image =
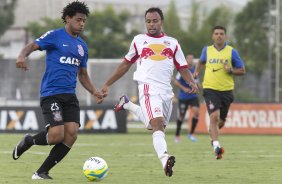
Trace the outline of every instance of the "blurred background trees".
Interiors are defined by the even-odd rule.
[[[0,5],[0,37],[14,22],[14,10],[16,2],[16,0],[7,1],[1,0]]]
[[[0,38],[4,33],[14,22],[14,10],[16,2],[16,0],[7,1],[1,0],[0,3],[0,34]],[[0,54],[0,58],[2,58],[2,54]]]
[[[177,39],[181,45],[184,54],[192,54],[198,59],[204,46],[212,44],[211,35],[211,29],[216,25],[224,25],[227,29],[228,42],[238,50],[242,59],[244,60],[246,66],[248,78],[244,77],[239,77],[236,81],[239,86],[245,86],[235,91],[238,101],[251,102],[257,102],[266,100],[257,96],[266,96],[268,101],[273,101],[274,74],[275,65],[273,61],[275,53],[275,34],[273,31],[273,27],[271,15],[271,6],[275,5],[275,0],[255,0],[251,1],[239,12],[233,12],[231,7],[220,6],[210,11],[201,8],[201,4],[194,2],[191,9],[191,15],[187,25],[183,25],[180,20],[174,1],[172,0],[167,11],[164,12],[165,19],[164,28],[165,33]],[[111,6],[101,11],[92,12],[87,20],[86,28],[82,36],[86,41],[89,47],[89,57],[94,58],[122,58],[127,51],[133,36],[141,32],[136,29],[127,29],[127,23],[131,15],[127,11],[117,14]],[[53,29],[63,26],[62,21],[58,19],[43,18],[41,22],[33,22],[28,25],[28,29],[34,38],[39,37],[47,31]],[[257,79],[266,85],[257,85]],[[0,31],[5,27],[6,26],[0,26]],[[13,15],[9,16],[6,16],[6,20]],[[268,89],[267,91],[260,86]]]
[[[123,12],[120,14],[116,14],[112,7],[110,6],[103,11],[96,11],[90,14],[87,20],[86,26],[84,31],[81,36],[85,39],[88,45],[89,49],[89,58],[121,58],[127,51],[132,38],[130,35],[137,32],[134,30],[128,34],[126,31],[126,24],[130,16],[129,12]],[[38,38],[48,30],[57,29],[64,26],[64,25],[61,19],[51,19],[46,17],[40,22],[32,22],[28,24],[28,29],[31,33],[34,38]]]
[[[242,56],[248,59],[248,62],[246,63],[248,70],[259,74],[267,68],[268,52],[267,52],[269,36],[268,35],[269,31],[268,30],[270,26],[269,23],[269,12],[268,1],[262,0],[257,0],[252,2],[251,2],[236,16],[235,20],[234,35],[236,39],[236,44],[238,45],[238,49]]]

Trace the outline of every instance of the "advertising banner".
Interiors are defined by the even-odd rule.
[[[220,130],[220,133],[243,134],[282,134],[282,104],[276,104],[258,103],[260,104],[252,103],[233,103],[230,109],[226,120],[225,127]],[[209,116],[206,110],[205,104],[201,104],[200,110],[200,114],[199,123],[197,127],[197,132],[203,133],[207,133],[208,131],[209,120]]]
[[[95,132],[101,132],[124,133],[128,131],[126,126],[127,122],[126,115],[127,117],[126,111],[122,111],[118,113],[114,112],[112,105],[100,105],[95,107],[81,107],[80,114],[80,124],[81,122],[80,132],[90,133]],[[40,107],[0,107],[0,132],[37,132],[45,129],[45,125]]]

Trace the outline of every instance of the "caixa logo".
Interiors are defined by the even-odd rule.
[[[69,64],[79,66],[80,64],[80,60],[79,60],[76,58],[69,57],[63,56],[61,57],[60,58],[60,63]]]
[[[0,109],[0,132],[4,130],[38,130],[45,127],[45,124],[39,108],[30,110],[26,109],[24,110],[16,109],[12,109],[8,110]],[[80,110],[80,123],[81,125],[80,130],[119,130],[118,124],[118,120],[115,113],[112,109],[96,110],[84,109],[86,110]],[[119,120],[123,122],[125,120]]]

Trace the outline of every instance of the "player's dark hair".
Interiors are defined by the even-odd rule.
[[[147,14],[148,13],[157,12],[160,16],[162,21],[163,19],[164,21],[164,18],[163,13],[161,9],[156,7],[152,7],[148,9],[145,13],[145,18]]]
[[[225,34],[226,32],[226,28],[222,26],[218,25],[216,26],[214,26],[212,30],[212,32],[215,32],[213,31],[217,29],[224,30]]]
[[[75,2],[70,3],[65,7],[63,9],[62,13],[62,17],[61,17],[64,23],[66,23],[66,19],[65,21],[66,16],[73,17],[76,13],[80,13],[85,14],[88,18],[89,13],[89,9],[85,3],[86,2],[73,1]]]

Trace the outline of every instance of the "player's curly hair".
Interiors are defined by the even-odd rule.
[[[87,5],[86,6],[85,2],[73,1],[75,2],[70,3],[65,7],[63,9],[62,13],[62,17],[61,17],[64,23],[66,23],[66,19],[65,21],[66,16],[73,17],[76,13],[80,13],[85,14],[88,18],[89,13],[89,9]]]
[[[145,19],[147,14],[147,13],[151,13],[156,12],[160,15],[162,21],[163,19],[164,21],[164,16],[162,10],[160,8],[156,7],[153,7],[149,8],[147,11],[146,9],[145,15]]]

